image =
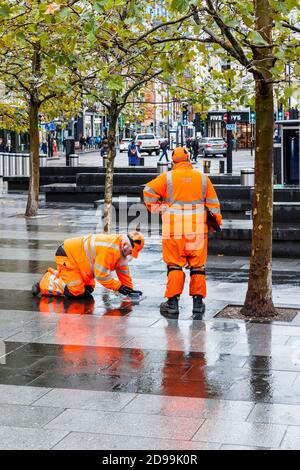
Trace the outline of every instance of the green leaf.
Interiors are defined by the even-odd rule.
[[[9,17],[11,9],[9,5],[7,4],[3,4],[5,5],[0,6],[0,16],[5,17]]]
[[[248,37],[253,44],[256,45],[268,45],[267,41],[263,38],[259,32],[255,31],[251,31],[248,36]]]

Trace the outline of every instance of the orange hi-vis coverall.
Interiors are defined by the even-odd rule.
[[[65,240],[62,246],[66,256],[56,256],[55,258],[57,269],[49,268],[39,283],[40,289],[42,294],[79,296],[84,294],[86,285],[95,288],[95,279],[108,289],[117,291],[123,284],[133,289],[133,284],[126,258],[122,255],[121,251],[122,235],[89,235]],[[118,280],[111,275],[112,271],[116,271]]]
[[[163,258],[168,267],[168,279],[165,296],[170,298],[181,294],[184,288],[185,274],[181,268],[185,267],[190,268],[190,295],[206,297],[206,289],[205,266],[207,255],[207,248],[208,228],[206,223],[207,213],[205,208],[209,209],[214,215],[220,225],[222,221],[219,201],[213,185],[207,176],[194,169],[189,161],[174,164],[173,170],[162,174],[153,180],[147,183],[143,192],[145,205],[152,212],[162,211],[162,232],[163,238],[162,242]]]

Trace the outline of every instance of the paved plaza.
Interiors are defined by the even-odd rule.
[[[240,150],[236,151],[233,151],[233,174],[240,175],[240,170],[245,169],[254,168],[254,154],[251,156],[250,150]],[[102,166],[102,158],[99,150],[94,150],[79,152],[79,166]],[[226,158],[216,157],[207,157],[205,159],[211,162],[210,172],[213,174],[219,174],[220,165],[219,162],[224,160],[225,164],[225,173],[226,171]],[[127,152],[120,152],[118,149],[116,153],[115,166],[118,167],[124,167],[128,166],[128,159]],[[54,158],[48,158],[47,166],[65,166],[65,154],[60,151],[58,156]],[[155,155],[148,156],[148,155],[144,153],[140,156],[144,159],[144,165],[147,167],[156,167],[159,157]],[[196,168],[203,169],[203,159],[200,155],[198,158],[198,163],[194,165]],[[168,150],[168,157],[171,162],[171,150]],[[165,157],[161,162],[166,162]]]
[[[203,321],[191,319],[192,304],[187,289],[182,297],[179,321],[167,320],[159,315],[159,305],[163,297],[166,272],[162,259],[159,238],[148,239],[140,257],[130,265],[136,288],[145,293],[137,304],[120,295],[106,291],[98,284],[93,299],[74,301],[62,298],[32,298],[31,286],[53,262],[56,248],[67,237],[94,232],[98,222],[96,210],[87,205],[73,206],[64,204],[46,206],[42,197],[39,217],[26,220],[23,216],[27,195],[3,193],[0,197],[1,222],[0,283],[0,449],[170,449],[187,450],[222,449],[300,449],[300,260],[274,259],[274,299],[277,306],[299,307],[299,312],[292,322],[255,323],[213,318],[225,305],[242,303],[246,290],[248,259],[222,256],[210,256],[207,266],[208,280],[207,308]]]

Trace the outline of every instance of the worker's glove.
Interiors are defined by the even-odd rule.
[[[143,295],[142,291],[137,290],[133,290],[133,289],[127,286],[123,285],[122,284],[118,291],[122,294],[125,295]]]
[[[94,288],[92,286],[88,285],[86,285],[85,288],[85,293],[92,294],[92,293],[94,290]]]
[[[127,286],[123,285],[121,285],[121,286],[118,290],[121,294],[126,295],[131,295],[129,294],[133,293],[133,289]]]
[[[143,294],[143,292],[138,290],[132,290],[130,294],[128,295],[133,295],[131,294],[135,295],[139,295],[142,296]]]

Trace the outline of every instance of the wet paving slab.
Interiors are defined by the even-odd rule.
[[[228,304],[241,302],[246,288],[249,262],[246,258],[210,256],[207,266],[208,292],[206,312],[202,319],[192,321],[192,305],[187,288],[182,296],[179,320],[166,320],[159,315],[159,305],[163,297],[166,272],[162,259],[160,242],[157,237],[148,241],[140,259],[131,264],[131,272],[136,283],[144,292],[142,300],[134,302],[97,287],[93,297],[84,300],[48,297],[33,298],[30,291],[31,284],[50,266],[54,266],[54,256],[57,246],[66,237],[94,231],[98,224],[93,221],[96,211],[87,208],[55,205],[41,208],[41,218],[27,221],[20,215],[24,207],[24,197],[7,195],[0,207],[0,412],[0,448],[10,448],[6,436],[15,435],[16,448],[103,448],[104,443],[115,448],[127,448],[119,442],[122,435],[137,448],[184,449],[227,449],[300,448],[300,312],[291,323],[273,321],[261,324],[239,320],[215,319],[214,315]],[[300,260],[274,260],[274,297],[278,305],[300,307],[299,274]]]

